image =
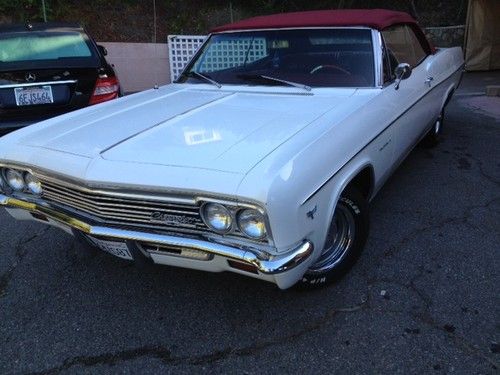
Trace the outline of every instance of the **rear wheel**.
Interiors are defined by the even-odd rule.
[[[347,188],[342,194],[337,204],[322,253],[316,261],[308,270],[298,285],[299,287],[310,288],[316,288],[330,283],[339,279],[346,274],[358,259],[365,245],[369,229],[369,218],[368,205],[365,199],[359,191],[354,188]]]
[[[442,110],[438,118],[435,122],[432,127],[423,139],[422,138],[421,144],[425,147],[430,148],[434,147],[438,145],[442,139],[442,135],[444,118],[444,110]]]

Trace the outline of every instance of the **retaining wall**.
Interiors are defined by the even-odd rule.
[[[167,44],[153,43],[126,43],[104,42],[98,42],[98,44],[103,45],[108,51],[106,58],[108,62],[114,65],[117,74],[124,92],[133,92],[140,91],[154,87],[155,84],[164,85],[170,82],[170,76]]]

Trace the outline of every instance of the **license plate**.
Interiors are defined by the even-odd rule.
[[[91,242],[102,250],[122,259],[133,260],[133,258],[126,244],[123,242],[112,241],[99,239],[92,237],[88,237]]]
[[[48,104],[53,103],[53,99],[52,90],[51,86],[42,86],[36,87],[26,87],[14,88],[14,91],[16,103],[17,106],[26,106],[33,105]]]

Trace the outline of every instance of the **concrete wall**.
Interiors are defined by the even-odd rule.
[[[103,45],[108,51],[106,58],[108,62],[114,65],[119,79],[125,93],[140,91],[154,87],[155,84],[162,85],[169,83],[170,79],[168,52],[167,44],[139,43],[98,42],[98,44]]]

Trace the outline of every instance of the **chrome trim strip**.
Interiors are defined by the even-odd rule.
[[[377,30],[372,30],[372,39],[373,47],[374,61],[375,83],[375,87],[382,88],[383,86],[383,46],[381,37],[381,33]]]
[[[218,34],[223,34],[245,32],[267,31],[284,30],[305,30],[312,29],[310,30],[325,29],[372,29],[367,26],[308,26],[298,27],[290,26],[288,27],[282,27],[260,28],[254,28],[256,29],[249,28],[235,29],[220,31],[215,31],[210,33],[207,38],[213,35]]]
[[[77,82],[77,80],[63,80],[65,81],[60,81],[40,82],[24,83],[14,84],[0,85],[0,89],[12,88],[25,87],[39,86],[46,85],[55,85],[68,84],[72,84]]]
[[[190,205],[197,204],[195,200],[191,198],[178,197],[172,196],[153,195],[138,193],[121,193],[123,192],[105,190],[97,188],[95,189],[80,185],[67,181],[60,180],[38,172],[30,170],[34,175],[42,180],[42,184],[44,179],[50,183],[63,186],[80,191],[80,192],[105,196],[116,198],[122,198],[155,201],[169,203],[192,204]]]
[[[258,254],[248,249],[242,249],[195,239],[150,233],[99,226],[93,226],[70,216],[54,210],[50,208],[27,202],[0,194],[0,206],[3,206],[22,209],[31,212],[41,213],[49,218],[69,227],[76,229],[88,235],[114,239],[136,241],[175,247],[193,249],[228,258],[248,263],[254,265],[261,273],[270,275],[282,273],[294,268],[306,260],[313,253],[313,245],[309,240],[304,240],[301,244],[284,254],[273,256],[269,255],[266,257],[262,254]]]

